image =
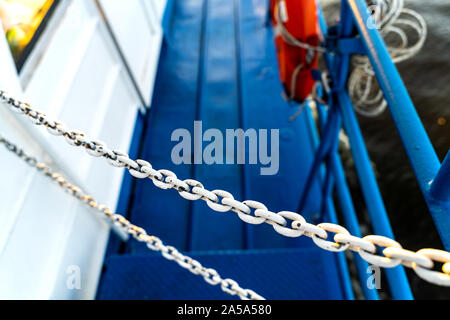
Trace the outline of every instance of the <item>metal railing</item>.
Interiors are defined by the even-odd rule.
[[[335,117],[340,121],[348,137],[356,169],[370,219],[375,233],[393,238],[393,234],[388,217],[350,97],[345,87],[349,72],[351,54],[353,49],[339,50],[341,42],[352,43],[353,47],[363,51],[368,56],[396,127],[424,197],[446,250],[450,250],[450,151],[442,166],[418,116],[410,97],[379,32],[376,28],[369,28],[367,22],[371,18],[365,0],[341,0],[340,22],[333,32],[337,50],[332,53],[325,53],[324,58],[332,80],[333,86],[331,97],[330,109],[335,108],[339,111]],[[325,179],[330,184],[334,184],[338,201],[343,213],[344,225],[354,234],[360,233],[357,217],[337,150],[330,147],[330,154],[326,161],[328,174],[332,176],[334,180]],[[396,299],[412,299],[413,297],[403,266],[385,270],[392,297]],[[354,256],[360,282],[367,278],[367,263],[359,257]],[[318,108],[320,125],[324,129],[322,140],[326,137],[326,123],[331,121],[330,110],[327,114],[319,104]],[[365,282],[360,284],[366,299],[379,299],[376,290],[368,289]],[[329,40],[330,34],[319,6],[319,18],[322,32]],[[325,157],[317,155],[316,161],[324,161]],[[321,144],[327,143],[321,140]]]

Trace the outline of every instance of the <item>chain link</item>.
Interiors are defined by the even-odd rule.
[[[133,224],[122,215],[113,212],[105,205],[99,205],[97,201],[91,196],[84,193],[82,189],[72,184],[61,175],[52,171],[45,163],[39,162],[33,157],[28,156],[24,151],[0,135],[0,144],[2,144],[9,150],[25,161],[29,165],[35,168],[50,178],[70,194],[93,208],[99,211],[110,221],[138,241],[146,243],[148,248],[151,250],[160,252],[165,259],[175,261],[182,267],[197,275],[201,275],[207,283],[214,285],[221,284],[221,289],[225,292],[231,295],[237,295],[244,300],[264,300],[264,298],[251,290],[241,288],[233,279],[222,279],[216,270],[202,266],[201,263],[181,253],[174,247],[166,245],[156,236],[147,235],[146,230]]]
[[[403,249],[401,245],[392,239],[373,235],[360,238],[350,235],[346,229],[339,225],[327,223],[316,225],[307,223],[303,217],[297,213],[286,211],[275,213],[271,212],[264,204],[252,200],[238,201],[229,193],[223,190],[208,191],[200,182],[191,179],[179,180],[174,173],[168,170],[155,170],[147,161],[139,159],[133,160],[120,151],[110,150],[103,142],[87,139],[84,134],[68,129],[62,122],[49,119],[46,115],[33,109],[28,104],[15,100],[0,89],[0,101],[5,103],[13,110],[28,116],[36,125],[44,125],[53,135],[64,136],[71,145],[85,148],[88,154],[97,157],[104,157],[111,165],[119,167],[126,167],[132,176],[139,178],[150,178],[156,186],[163,189],[176,189],[183,198],[194,201],[202,198],[212,210],[223,212],[231,210],[236,213],[240,219],[247,223],[254,224],[269,223],[278,234],[290,237],[298,237],[304,235],[312,238],[316,245],[328,251],[342,251],[348,249],[359,253],[363,259],[378,266],[390,268],[400,264],[413,269],[419,277],[429,282],[443,286],[450,286],[450,253],[442,250],[432,249],[423,249],[414,253]],[[434,266],[432,259],[443,263],[442,272],[431,270]],[[384,256],[378,255],[376,246],[386,247],[382,252]],[[222,288],[230,289],[230,282],[221,282]],[[327,240],[329,236],[328,232],[336,233],[332,238],[334,242]],[[286,219],[291,219],[290,227]]]

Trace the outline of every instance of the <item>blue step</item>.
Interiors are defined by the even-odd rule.
[[[191,257],[196,259],[206,267],[215,268],[223,278],[230,278],[238,282],[242,288],[247,288],[253,290],[267,299],[343,299],[342,293],[340,289],[339,276],[334,267],[334,258],[332,253],[325,253],[316,247],[305,249],[286,249],[246,250],[190,253]],[[103,282],[99,289],[98,299],[172,299],[176,300],[205,299],[239,299],[221,291],[220,285],[212,286],[206,283],[201,276],[192,274],[187,270],[180,268],[176,262],[166,260],[159,253],[142,255],[115,255],[108,258],[106,262],[106,269],[103,276]]]
[[[293,121],[288,121],[299,107],[284,100],[280,83],[272,30],[266,23],[268,0],[175,0],[165,35],[151,108],[144,120],[142,150],[136,157],[150,161],[155,169],[169,169],[182,179],[192,178],[200,180],[208,190],[221,189],[230,191],[237,200],[255,200],[263,203],[272,211],[296,211],[314,155],[314,141],[309,130],[310,114],[303,112]],[[229,277],[271,299],[343,299],[343,281],[337,255],[318,249],[308,237],[290,238],[279,235],[269,224],[251,225],[244,223],[231,211],[223,213],[213,211],[201,200],[189,201],[182,198],[176,191],[159,189],[148,179],[135,179],[129,207],[128,219],[176,248],[198,259],[207,266],[215,268],[225,277]],[[230,297],[173,263],[152,252],[142,243],[131,241],[120,247],[111,240],[98,293],[98,299],[226,299]],[[273,175],[261,175],[261,164],[194,164],[173,164],[171,157],[172,148],[178,143],[171,141],[172,131],[181,128],[187,129],[194,138],[193,127],[196,120],[202,120],[203,132],[210,128],[219,129],[224,135],[226,129],[279,129],[279,171]],[[308,219],[320,210],[322,199],[319,181],[314,182],[302,216]]]
[[[249,199],[263,202],[273,211],[296,210],[309,168],[312,162],[314,146],[307,125],[307,114],[303,113],[294,121],[287,120],[298,110],[283,99],[279,78],[272,29],[266,26],[265,16],[261,13],[267,11],[267,0],[237,1],[224,0],[192,1],[174,1],[172,20],[163,47],[152,107],[149,113],[147,129],[144,138],[144,147],[140,158],[150,161],[154,167],[172,170],[181,178],[193,178],[199,180],[209,189],[222,189],[231,192],[237,200]],[[245,224],[234,215],[215,213],[201,201],[189,202],[179,196],[177,192],[158,189],[150,181],[138,180],[130,217],[133,223],[149,229],[182,250],[216,250],[258,248],[282,248],[302,246],[303,240],[287,238],[276,234],[271,227],[253,226]],[[178,128],[188,129],[193,137],[194,120],[202,120],[203,132],[210,128],[219,129],[224,135],[227,129],[267,129],[270,137],[270,129],[279,129],[279,159],[278,172],[274,175],[261,175],[262,164],[218,164],[174,165],[171,158],[171,152],[176,143],[171,141],[171,133]],[[321,197],[319,186],[314,184],[304,214],[306,218],[320,211]],[[148,251],[138,244],[130,243],[127,247],[127,253],[144,253]]]

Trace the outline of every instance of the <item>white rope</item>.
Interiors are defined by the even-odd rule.
[[[380,33],[384,40],[394,63],[398,63],[406,60],[417,54],[424,45],[427,35],[427,27],[424,18],[416,12],[410,9],[404,8],[404,0],[369,0],[370,4],[377,5],[379,9],[380,19],[377,23],[380,29]],[[360,114],[369,117],[374,117],[382,113],[385,109],[387,104],[380,89],[369,60],[367,56],[355,55],[352,60],[353,69],[349,77],[348,86],[349,93],[356,111]],[[410,44],[412,32],[417,38],[413,44]]]
[[[293,46],[299,47],[309,51],[309,50],[324,53],[326,52],[326,48],[325,48],[318,46],[314,46],[307,43],[301,41],[296,38],[288,31],[284,25],[283,21],[282,12],[281,8],[283,0],[277,0],[278,9],[276,13],[277,21],[276,29],[275,30],[276,34],[280,33],[285,42]]]

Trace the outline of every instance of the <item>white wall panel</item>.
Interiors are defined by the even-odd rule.
[[[90,299],[94,297],[110,228],[95,211],[78,202],[47,178],[41,175],[0,146],[0,245],[0,298],[43,299]],[[139,97],[98,9],[93,1],[76,1],[64,0],[59,10],[58,20],[48,22],[51,30],[46,30],[36,48],[25,65],[19,79],[4,38],[0,39],[0,87],[19,97],[23,95],[33,106],[66,123],[68,127],[83,131],[90,137],[104,141],[112,148],[128,152],[140,102]],[[117,202],[124,170],[110,166],[104,159],[90,157],[85,151],[67,144],[62,137],[54,137],[44,129],[33,125],[23,116],[12,113],[0,105],[0,133],[22,146],[31,154],[39,157],[100,201],[114,209]],[[108,0],[108,15],[130,66],[142,92],[147,92],[150,99],[161,43],[161,28],[157,19],[157,11],[151,19],[138,1],[118,1]],[[72,265],[79,266],[81,271],[81,290],[72,290],[66,286],[67,268]]]
[[[125,7],[122,0],[101,0],[100,2],[111,27],[140,90],[147,106],[150,105],[160,48],[162,37],[162,29],[156,15],[153,11],[153,7],[149,7],[147,1],[129,1]],[[159,0],[160,3],[165,3],[165,0]]]

